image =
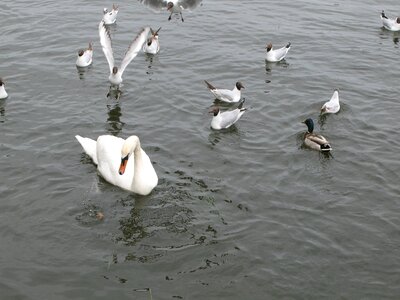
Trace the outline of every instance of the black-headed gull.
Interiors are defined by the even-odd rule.
[[[273,49],[272,43],[269,43],[266,47],[267,51],[266,56],[266,60],[270,62],[278,62],[285,58],[291,46],[291,43],[289,43],[284,47],[277,49]]]
[[[235,86],[234,86],[233,90],[223,89],[218,89],[208,82],[208,81],[204,80],[207,86],[210,91],[218,100],[230,103],[237,102],[239,102],[241,98],[241,89],[244,88],[244,87],[241,82],[236,82]]]
[[[333,94],[331,98],[328,102],[324,103],[321,109],[321,114],[332,113],[337,113],[340,109],[339,97],[338,90],[336,89]]]
[[[102,20],[99,25],[99,29],[100,43],[106,58],[109,66],[110,74],[108,79],[112,85],[117,87],[117,91],[119,86],[122,82],[122,75],[124,71],[128,65],[137,55],[145,42],[151,28],[147,27],[140,30],[140,31],[128,48],[119,68],[115,66],[112,47],[111,39],[110,34]]]
[[[7,91],[6,93],[4,81],[0,78],[0,99],[6,99],[8,96]]]
[[[314,123],[312,119],[308,117],[303,123],[307,125],[308,130],[309,131],[305,133],[304,138],[304,144],[311,149],[323,152],[328,152],[332,150],[332,149],[329,143],[326,138],[321,135],[313,133],[314,127]]]
[[[109,25],[113,24],[116,22],[118,11],[118,6],[117,6],[113,4],[111,12],[110,10],[109,12],[107,8],[104,8],[103,11],[103,19],[104,24]]]
[[[382,10],[381,14],[381,18],[383,25],[387,30],[394,31],[400,31],[400,17],[393,19],[388,18],[383,10]]]
[[[158,33],[161,29],[161,27],[156,31],[154,32],[150,27],[151,34],[152,35],[148,38],[146,44],[145,42],[143,46],[143,50],[145,53],[152,54],[156,54],[158,53],[160,49],[160,45],[159,40]]]
[[[79,67],[86,67],[92,64],[93,50],[92,42],[91,44],[90,42],[89,45],[87,49],[82,49],[78,51],[78,56],[76,61],[76,65]]]
[[[213,113],[213,117],[211,123],[211,128],[217,130],[229,128],[229,127],[237,122],[241,117],[247,109],[242,107],[244,102],[243,100],[236,109],[228,111],[223,112],[222,113],[218,107],[213,107],[210,111],[210,113]]]

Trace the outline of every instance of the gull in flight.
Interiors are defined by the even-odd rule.
[[[110,34],[102,20],[99,25],[99,29],[100,43],[106,58],[109,66],[110,74],[108,78],[112,86],[117,86],[117,100],[120,96],[119,86],[122,82],[122,75],[128,65],[137,55],[142,48],[143,44],[145,43],[150,30],[149,26],[140,30],[140,31],[128,48],[119,68],[115,65]],[[106,95],[109,96],[110,92]]]

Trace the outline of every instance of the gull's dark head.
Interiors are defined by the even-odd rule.
[[[78,56],[82,56],[84,53],[84,49],[83,51],[82,49],[78,51]]]
[[[218,115],[220,111],[219,107],[214,106],[214,107],[211,108],[209,112],[210,113],[211,113],[215,116],[217,116]]]
[[[112,72],[114,75],[117,74],[118,70],[118,68],[114,66],[112,70]]]
[[[168,2],[167,5],[167,9],[168,11],[172,9],[174,5],[173,2]]]
[[[240,90],[245,87],[243,85],[241,82],[236,82],[236,87],[239,91]]]
[[[272,48],[272,43],[270,43],[266,46],[267,52],[269,52]]]

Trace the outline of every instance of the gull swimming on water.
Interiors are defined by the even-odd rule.
[[[324,104],[323,105],[321,109],[321,114],[330,113],[337,113],[340,109],[339,97],[338,90],[336,89],[333,94],[330,100]]]
[[[277,49],[273,49],[272,43],[269,43],[266,47],[267,51],[266,56],[266,60],[270,62],[278,62],[285,58],[291,46],[291,43],[289,43],[284,47]]]
[[[109,25],[114,24],[116,21],[117,16],[118,12],[118,6],[117,6],[113,4],[111,12],[110,10],[109,12],[107,8],[104,8],[103,11],[103,18],[104,24]]]
[[[158,32],[161,30],[161,26],[157,31],[154,32],[150,27],[151,34],[152,35],[148,38],[146,44],[145,42],[143,46],[143,50],[145,53],[152,54],[156,54],[158,53],[160,49],[160,45],[158,36]]]
[[[386,16],[384,11],[382,10],[381,14],[381,18],[383,25],[387,30],[394,31],[400,31],[400,17],[394,18],[396,19],[391,19]]]
[[[247,109],[242,107],[244,102],[243,100],[235,110],[226,111],[221,113],[219,107],[215,107],[209,111],[214,114],[211,122],[211,128],[217,130],[229,128],[229,127],[237,122],[241,117]]]
[[[241,89],[244,88],[244,87],[241,82],[236,82],[235,86],[234,86],[233,90],[223,89],[218,89],[208,82],[208,81],[204,80],[207,86],[210,91],[218,100],[230,103],[237,102],[239,102],[241,98]]]
[[[304,138],[304,144],[311,149],[323,152],[328,152],[332,150],[332,149],[329,143],[326,138],[321,135],[313,133],[314,127],[314,123],[312,119],[308,117],[303,123],[307,125],[308,130],[309,131],[305,133]]]
[[[0,77],[0,99],[5,99],[9,96],[8,95],[5,89],[5,85],[2,79]]]
[[[116,86],[118,91],[120,85],[122,82],[122,75],[124,71],[128,65],[137,55],[145,42],[151,28],[147,27],[140,30],[140,31],[128,48],[123,59],[119,68],[115,66],[114,60],[111,39],[109,32],[105,26],[102,20],[99,25],[99,29],[100,43],[108,63],[110,72],[109,78],[108,78],[112,86]]]
[[[78,51],[78,57],[76,61],[76,65],[79,67],[86,67],[92,64],[93,50],[92,43],[89,43],[89,45],[87,49],[82,49]]]

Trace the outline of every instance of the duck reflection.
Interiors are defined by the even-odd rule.
[[[180,17],[181,21],[184,22],[184,19],[182,13],[184,11],[191,11],[201,4],[202,0],[137,0],[142,4],[147,6],[153,10],[158,11],[165,10],[171,13],[167,19],[171,21],[172,15],[176,15]]]
[[[121,122],[120,118],[122,115],[121,108],[119,104],[120,103],[112,103],[114,104],[109,104],[107,105],[108,113],[107,124],[107,128],[106,128],[109,133],[115,136],[118,136],[122,129],[125,123]]]

